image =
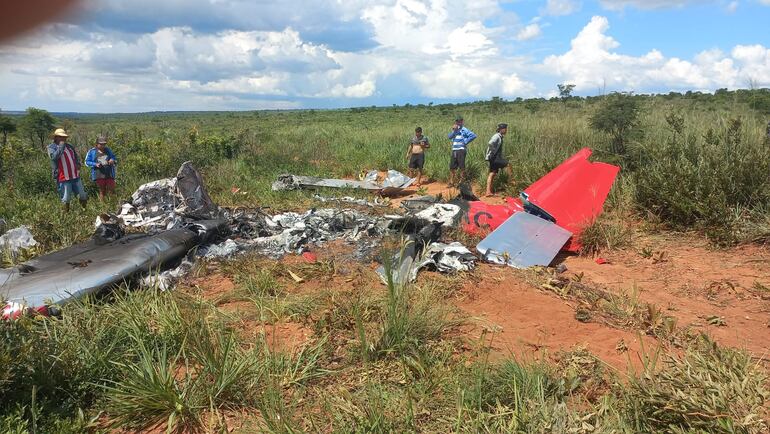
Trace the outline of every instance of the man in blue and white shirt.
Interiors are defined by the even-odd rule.
[[[456,119],[451,131],[448,136],[452,143],[452,152],[450,162],[450,170],[449,185],[452,186],[456,185],[455,181],[456,170],[460,169],[460,179],[458,182],[465,180],[465,162],[467,151],[467,146],[478,136],[464,126],[464,119],[459,115]]]

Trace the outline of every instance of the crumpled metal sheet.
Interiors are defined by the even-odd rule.
[[[336,197],[325,197],[317,194],[312,197],[316,200],[323,203],[333,202],[344,203],[362,206],[373,207],[384,207],[388,206],[387,198],[376,197],[374,201],[368,201],[364,199],[359,199],[347,196],[335,198]]]
[[[220,217],[221,213],[218,207],[213,203],[205,189],[202,178],[199,173],[190,162],[186,162],[181,165],[176,177],[157,180],[142,185],[133,193],[131,203],[123,204],[118,217],[128,226],[145,229],[152,232],[177,228],[183,226],[187,219],[215,219]]]
[[[387,173],[386,177],[382,183],[383,188],[393,187],[398,188],[405,188],[412,184],[416,180],[413,178],[411,178],[395,170],[390,169]]]
[[[371,175],[377,171],[369,171],[362,181],[341,179],[325,178],[287,174],[279,175],[277,179],[272,185],[272,191],[282,191],[321,187],[361,189],[372,191],[379,191],[385,194],[394,193],[410,186],[416,180],[394,170],[389,170],[385,179],[381,184],[376,182],[376,176]]]
[[[226,258],[231,256],[238,252],[238,245],[233,239],[228,239],[223,242],[218,244],[213,244],[205,248],[205,252],[201,254],[205,259],[222,258]]]
[[[404,285],[416,278],[416,271],[415,267],[420,255],[426,247],[440,238],[442,223],[428,223],[423,225],[419,231],[408,231],[401,249],[390,258],[389,271],[394,284],[399,285]],[[384,284],[388,284],[388,270],[384,264],[375,269]],[[419,221],[407,219],[403,222],[409,225],[415,224],[419,224]],[[403,228],[408,230],[408,227]]]
[[[435,242],[431,244],[424,252],[420,261],[412,268],[411,281],[416,281],[418,271],[427,268],[433,269],[442,273],[453,273],[469,271],[475,268],[476,256],[460,242],[454,242],[447,244]]]
[[[15,258],[24,250],[32,248],[38,245],[32,234],[26,226],[23,225],[10,230],[0,236],[0,253],[5,253]]]
[[[276,259],[290,253],[300,254],[306,250],[309,244],[316,244],[339,239],[359,243],[369,238],[380,237],[387,231],[390,221],[387,217],[374,216],[352,209],[343,209],[326,208],[322,209],[312,209],[304,213],[288,212],[271,216],[259,210],[239,210],[228,212],[233,235],[232,239],[238,248],[236,253],[245,251],[257,252]]]
[[[415,214],[416,217],[432,222],[437,222],[442,223],[446,227],[455,227],[460,222],[461,214],[461,209],[458,205],[437,203]]]
[[[416,213],[421,211],[439,202],[439,198],[437,196],[429,195],[422,196],[418,196],[403,200],[400,204],[400,207],[410,213]]]
[[[35,307],[53,304],[63,304],[144,273],[154,270],[185,255],[191,248],[207,240],[226,227],[226,221],[199,221],[187,227],[170,230],[153,235],[145,234],[129,235],[111,243],[99,245],[93,239],[37,258],[10,269],[0,269],[0,298],[12,304]]]
[[[279,175],[277,180],[272,184],[272,191],[284,191],[318,187],[341,188],[362,189],[376,191],[383,189],[379,184],[367,181],[363,181],[339,179],[322,178],[309,176],[302,176],[287,174]]]
[[[194,167],[190,161],[183,163],[177,173],[176,178],[176,185],[175,192],[181,199],[181,206],[177,208],[177,212],[188,217],[205,220],[219,218],[219,208],[212,200],[205,189],[203,180],[200,174]]]
[[[367,182],[376,183],[377,181],[378,175],[378,171],[376,170],[370,170],[364,175],[362,180]]]
[[[175,283],[188,274],[195,264],[186,257],[177,267],[172,269],[163,271],[159,273],[152,271],[141,279],[139,283],[142,288],[155,288],[164,291],[172,289]]]
[[[482,256],[487,261],[499,264],[506,264],[515,268],[527,268],[533,266],[548,266],[572,235],[572,233],[542,218],[523,212],[518,212],[508,219],[494,231],[478,244],[477,250]]]
[[[121,238],[125,235],[125,231],[122,226],[120,220],[116,215],[110,214],[101,214],[97,216],[95,223],[95,231],[92,237],[97,244],[106,244],[117,240]]]

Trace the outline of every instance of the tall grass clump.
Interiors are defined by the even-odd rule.
[[[201,401],[196,402],[194,394],[194,380],[188,371],[177,372],[181,354],[170,355],[167,347],[146,348],[141,342],[139,346],[138,360],[127,363],[115,362],[123,371],[120,377],[104,386],[107,396],[107,410],[111,414],[113,426],[134,429],[147,429],[164,424],[169,432],[178,427],[196,429],[200,423],[198,413],[203,409]]]
[[[564,379],[557,374],[555,367],[544,362],[532,362],[525,364],[511,358],[495,364],[490,363],[485,359],[477,362],[471,366],[467,374],[458,378],[458,412],[454,423],[457,432],[543,432],[565,428],[567,415],[565,401],[570,391]]]
[[[655,358],[647,364],[639,377],[633,377],[627,388],[623,389],[620,395],[625,403],[628,421],[640,432],[672,432],[765,433],[770,428],[763,418],[767,413],[766,405],[770,396],[767,374],[749,355],[737,350],[721,347],[705,337],[683,355],[668,354],[659,368]]]
[[[629,221],[617,215],[613,215],[603,214],[583,229],[580,235],[580,253],[587,255],[594,255],[606,250],[612,250],[624,248],[631,244],[633,236],[633,228],[629,225]]]
[[[420,352],[426,344],[439,338],[454,322],[449,316],[448,310],[437,303],[435,298],[427,297],[418,297],[414,292],[414,287],[408,282],[408,278],[401,276],[397,279],[394,275],[394,265],[391,260],[387,258],[384,262],[386,277],[386,294],[384,302],[385,306],[380,319],[380,325],[377,338],[368,349],[375,358],[393,354],[399,356],[412,356]],[[359,339],[366,340],[365,336],[359,327]],[[361,344],[367,346],[365,341]]]

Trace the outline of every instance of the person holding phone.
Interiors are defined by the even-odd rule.
[[[103,202],[105,195],[114,194],[115,186],[116,170],[117,158],[110,148],[106,147],[107,139],[103,136],[99,136],[96,141],[94,147],[90,149],[86,157],[85,164],[91,168],[91,180],[97,184],[99,191],[99,200]]]
[[[81,164],[77,152],[73,146],[67,142],[68,135],[64,129],[59,128],[54,131],[53,143],[48,145],[47,151],[51,161],[52,177],[57,183],[58,189],[63,206],[64,212],[68,212],[70,208],[69,202],[77,195],[84,210],[87,205],[87,195],[80,178],[79,170]]]

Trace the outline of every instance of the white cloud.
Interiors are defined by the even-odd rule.
[[[733,13],[736,11],[739,6],[739,1],[731,1],[725,8],[728,13]]]
[[[503,67],[468,67],[447,61],[427,72],[416,72],[412,74],[413,79],[421,85],[421,91],[423,96],[438,98],[460,98],[469,96],[483,98],[494,96],[518,96],[530,94],[534,89],[533,85],[523,80],[516,74],[506,74]]]
[[[736,46],[729,57],[718,50],[707,50],[696,55],[693,60],[685,60],[673,57],[667,59],[662,52],[654,49],[643,55],[637,57],[621,54],[615,51],[619,46],[618,42],[606,34],[610,24],[605,17],[594,16],[572,41],[570,50],[561,55],[547,57],[542,65],[545,71],[560,77],[563,81],[576,84],[578,89],[595,89],[606,85],[613,89],[643,91],[647,90],[682,89],[711,90],[724,87],[733,88],[744,86],[749,79],[762,86],[770,80],[770,50],[760,45]]]
[[[522,41],[533,39],[541,35],[541,29],[538,23],[533,23],[524,27],[517,33],[516,38],[517,40]]]
[[[600,4],[607,9],[612,10],[622,10],[626,7],[633,7],[641,9],[652,9],[675,8],[679,8],[691,4],[704,4],[715,3],[717,0],[600,0]]]
[[[437,54],[456,52],[468,53],[480,49],[484,49],[491,45],[490,36],[495,32],[481,23],[484,19],[503,14],[496,0],[480,0],[473,2],[466,2],[458,0],[397,0],[393,5],[376,5],[363,9],[361,17],[372,26],[375,40],[383,47],[410,53]]]
[[[548,0],[544,9],[540,10],[543,15],[559,16],[563,16],[570,15],[578,11],[581,7],[580,1],[575,0]]]

